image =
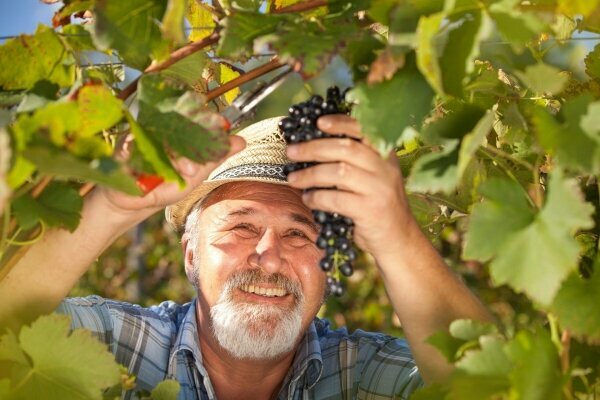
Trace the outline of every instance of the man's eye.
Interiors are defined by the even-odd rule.
[[[234,230],[244,234],[247,235],[254,234],[258,231],[257,230],[253,225],[242,223],[244,224],[239,224],[233,227]]]
[[[310,240],[308,236],[304,232],[297,230],[290,230],[287,235],[291,237],[295,237],[302,238]]]

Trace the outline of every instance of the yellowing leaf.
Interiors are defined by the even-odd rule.
[[[189,36],[189,40],[193,42],[198,41],[210,35],[214,30],[216,26],[210,6],[204,4],[199,0],[188,0],[185,16],[189,23],[191,30]]]
[[[89,136],[110,128],[120,121],[123,116],[122,105],[122,101],[118,99],[106,88],[102,85],[87,85],[80,89],[77,98],[77,103],[81,119],[81,125],[77,131],[80,136]]]
[[[40,25],[35,35],[22,35],[17,38],[8,40],[0,47],[0,87],[7,89],[28,89],[33,87],[36,82],[44,79],[57,84],[62,87],[71,85],[75,77],[75,70],[72,56],[67,52],[63,43],[58,36],[52,29]]]
[[[220,62],[219,67],[219,84],[222,85],[240,76],[240,73],[226,64]],[[225,100],[228,104],[231,104],[239,94],[240,92],[239,86],[229,91],[224,94]]]
[[[0,360],[7,369],[0,370],[0,374],[6,371],[14,383],[9,393],[16,398],[31,399],[45,399],[102,400],[102,389],[119,383],[120,373],[118,365],[104,343],[100,342],[85,330],[75,330],[69,336],[69,318],[61,315],[42,316],[30,326],[23,327],[20,333],[18,343],[15,336],[9,333],[0,338]]]
[[[558,0],[559,10],[563,13],[570,16],[575,16],[580,15],[584,17],[588,17],[600,4],[600,0]]]

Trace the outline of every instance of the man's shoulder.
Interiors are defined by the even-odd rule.
[[[349,332],[347,327],[332,328],[330,322],[326,319],[315,318],[314,322],[318,338],[322,346],[339,344],[341,342],[347,342],[357,346],[372,346],[376,348],[382,348],[387,346],[396,347],[403,349],[410,353],[406,339],[396,337],[380,332],[366,331],[359,329]]]
[[[180,304],[170,301],[165,301],[158,304],[147,307],[128,302],[104,298],[96,295],[89,296],[65,298],[58,308],[57,312],[80,317],[85,316],[97,316],[103,319],[110,318],[144,320],[161,324],[179,325],[188,311],[192,303]]]

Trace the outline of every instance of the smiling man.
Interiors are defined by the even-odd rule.
[[[183,192],[174,184],[163,184],[144,197],[135,198],[101,188],[86,198],[81,224],[74,233],[56,230],[44,235],[0,284],[0,321],[9,322],[33,309],[35,313],[57,311],[71,315],[73,328],[85,327],[105,342],[121,364],[137,377],[137,388],[124,394],[124,398],[134,398],[137,390],[149,390],[166,377],[180,381],[182,399],[303,399],[406,398],[423,383],[444,379],[452,369],[425,339],[457,318],[491,319],[486,310],[444,263],[418,227],[409,209],[395,155],[383,159],[365,140],[324,139],[286,147],[275,118],[255,123],[231,138],[232,150],[222,162],[199,165],[180,159],[176,165],[188,184]],[[122,232],[166,206],[167,220],[181,232],[186,274],[197,290],[197,299],[183,306],[170,302],[147,308],[97,297],[63,299],[97,256]],[[336,212],[355,220],[354,242],[374,257],[393,307],[403,326],[407,340],[361,331],[348,333],[345,328],[333,329],[316,315],[326,297],[326,277],[318,265],[323,253],[314,243],[319,231],[312,220],[311,208]],[[319,118],[319,128],[328,133],[342,133],[362,139],[360,125],[350,117],[338,115]],[[291,161],[321,161],[319,165],[284,176],[284,165]],[[328,187],[336,190],[303,190],[312,187]]]

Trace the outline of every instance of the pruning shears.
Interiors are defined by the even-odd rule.
[[[221,114],[227,120],[227,130],[233,129],[239,125],[244,120],[253,116],[255,111],[256,106],[275,90],[289,77],[292,70],[291,68],[286,68],[286,70],[277,75],[268,82],[259,82],[256,87],[239,95]]]
[[[286,68],[286,70],[280,73],[267,82],[259,82],[254,88],[243,93],[236,98],[221,114],[224,119],[224,127],[226,131],[230,131],[240,125],[240,123],[254,115],[256,106],[281,85],[290,75],[292,68]],[[150,174],[141,174],[136,177],[136,182],[139,188],[146,194],[153,190],[153,189],[164,181],[162,177]]]

